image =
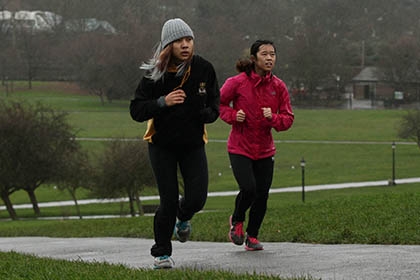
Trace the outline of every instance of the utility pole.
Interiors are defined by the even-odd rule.
[[[362,40],[361,53],[361,68],[362,70],[365,66],[365,42],[366,41]]]

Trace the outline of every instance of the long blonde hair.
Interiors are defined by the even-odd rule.
[[[146,62],[141,65],[140,69],[146,70],[147,72],[145,76],[155,81],[159,80],[163,77],[164,73],[168,71],[168,68],[172,58],[173,43],[168,44],[163,50],[160,42],[156,48],[153,57]],[[191,60],[190,59],[186,61],[177,66],[177,76],[182,76],[190,64]]]

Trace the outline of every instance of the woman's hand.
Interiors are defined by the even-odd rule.
[[[236,121],[239,122],[244,122],[245,118],[245,113],[241,108],[238,112],[237,110],[236,119]]]
[[[263,107],[265,108],[261,108],[263,112],[263,116],[268,119],[271,120],[272,118],[272,113],[271,108],[267,107]]]
[[[165,102],[166,106],[172,106],[178,104],[182,104],[184,101],[186,97],[186,96],[185,92],[181,89],[179,89],[169,93],[169,94],[165,96]]]

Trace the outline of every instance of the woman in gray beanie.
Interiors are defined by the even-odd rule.
[[[160,198],[160,204],[154,216],[154,235],[155,243],[151,249],[151,254],[154,258],[154,268],[169,268],[173,267],[171,238],[173,234],[181,242],[185,242],[189,239],[191,231],[191,225],[190,221],[195,214],[203,208],[207,198],[208,184],[208,173],[207,160],[204,145],[207,141],[207,133],[204,124],[214,122],[219,116],[220,93],[215,72],[211,63],[199,56],[194,54],[194,34],[190,27],[181,19],[175,18],[165,22],[162,28],[161,39],[152,58],[140,67],[147,71],[139,84],[130,105],[130,114],[135,121],[141,122],[148,121],[147,130],[143,139],[149,142],[149,156],[156,180]],[[184,185],[183,197],[179,199],[178,172],[178,165]]]

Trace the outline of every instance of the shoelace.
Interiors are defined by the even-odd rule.
[[[252,237],[248,237],[248,240],[250,243],[257,244],[260,242],[256,239],[258,238]]]
[[[186,221],[184,222],[180,222],[178,226],[180,230],[186,230],[188,227],[188,222]]]
[[[173,264],[173,265],[175,264],[174,260],[169,256],[166,255],[158,257],[159,261],[167,261]]]
[[[236,224],[234,226],[234,231],[235,235],[239,236],[243,236],[244,235],[243,230],[243,223],[241,222],[236,222]]]

